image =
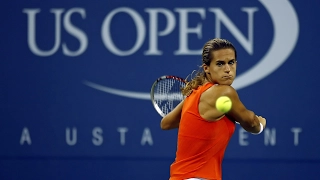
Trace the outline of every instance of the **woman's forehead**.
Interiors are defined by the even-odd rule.
[[[218,61],[235,60],[235,53],[233,49],[229,48],[227,49],[223,49],[212,51],[212,57],[213,59],[211,60]]]

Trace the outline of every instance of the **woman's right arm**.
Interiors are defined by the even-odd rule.
[[[160,125],[161,129],[166,130],[174,129],[179,127],[179,126],[183,104],[184,101],[182,101],[169,113],[164,117],[162,119]]]

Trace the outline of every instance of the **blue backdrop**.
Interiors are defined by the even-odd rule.
[[[237,89],[241,99],[246,107],[267,118],[267,129],[259,136],[251,135],[238,126],[226,152],[223,167],[223,176],[224,180],[245,179],[259,179],[263,180],[276,179],[319,179],[320,157],[320,141],[318,135],[320,124],[317,112],[319,108],[319,62],[320,1],[277,0],[217,1],[202,0],[196,1],[175,0],[149,1],[136,0],[78,1],[60,0],[48,2],[13,0],[1,2],[0,11],[1,18],[0,36],[0,81],[0,179],[109,179],[148,179],[161,180],[169,178],[169,168],[175,156],[177,130],[162,131],[159,126],[161,118],[154,109],[149,98],[150,87],[155,79],[164,74],[186,77],[201,64],[201,50],[204,43],[211,38],[218,37],[226,38],[233,42],[238,51],[238,75],[233,85]]]

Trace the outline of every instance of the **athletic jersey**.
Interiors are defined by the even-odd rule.
[[[179,126],[177,148],[175,161],[172,164],[170,168],[170,180],[182,180],[188,178],[202,178],[210,180],[221,180],[222,174],[221,166],[225,151],[229,141],[235,130],[235,123],[230,120],[225,116],[217,121],[211,122],[204,119],[200,116],[198,109],[201,94],[214,84],[208,83],[206,85],[200,86],[191,93],[191,95],[186,98],[183,105],[181,118]]]

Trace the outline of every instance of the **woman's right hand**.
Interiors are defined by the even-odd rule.
[[[265,130],[266,124],[266,119],[264,117],[260,116],[256,116],[258,115],[255,116],[259,119],[259,121],[263,126]]]

